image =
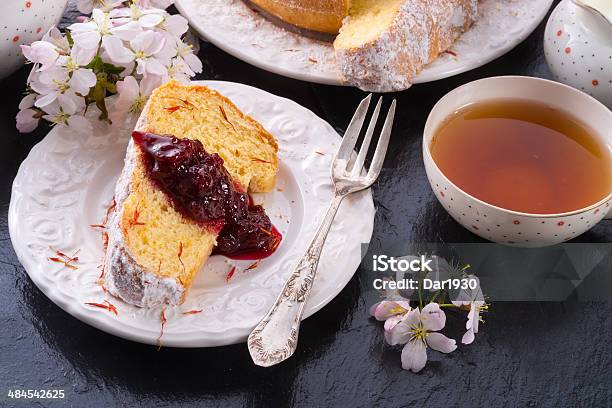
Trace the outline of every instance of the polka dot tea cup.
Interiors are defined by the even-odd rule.
[[[59,22],[63,13],[68,0],[1,0],[0,5],[0,54],[3,58],[0,62],[0,80],[24,65],[24,59],[19,45],[29,44],[40,39],[51,27]]]
[[[544,37],[544,47],[545,57],[555,80],[567,84],[585,92],[599,100],[612,109],[612,19],[612,1],[600,0],[596,1],[563,0],[554,10],[548,21]],[[591,3],[599,5],[597,9],[586,5]]]
[[[612,216],[612,185],[610,194],[602,200],[579,210],[557,214],[531,214],[514,211],[489,204],[465,192],[454,184],[443,174],[434,161],[430,151],[431,142],[439,126],[457,110],[469,104],[498,99],[517,99],[543,103],[556,109],[565,110],[572,106],[572,115],[579,119],[593,130],[593,135],[601,141],[612,164],[612,112],[592,97],[571,87],[555,82],[537,78],[512,76],[481,79],[464,85],[450,92],[437,103],[431,112],[426,123],[423,140],[423,155],[427,176],[431,186],[439,202],[456,221],[472,232],[488,240],[509,245],[525,247],[538,247],[552,245],[569,240],[587,231],[608,215]]]

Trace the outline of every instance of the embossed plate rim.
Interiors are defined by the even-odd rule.
[[[51,271],[54,266],[49,262],[42,262],[48,255],[30,250],[24,240],[29,233],[26,227],[29,213],[24,211],[25,204],[38,205],[27,198],[27,191],[36,187],[30,185],[24,196],[23,184],[31,165],[43,166],[31,162],[54,143],[78,144],[91,142],[91,138],[79,140],[63,135],[55,128],[39,143],[35,146],[21,165],[14,181],[9,210],[9,231],[15,252],[32,280],[47,297],[70,314],[82,321],[108,333],[130,340],[155,345],[159,334],[159,311],[154,310],[140,313],[141,309],[125,304],[117,299],[111,298],[120,311],[120,317],[115,317],[106,310],[86,307],[77,295],[63,293],[58,279],[76,279],[95,278],[99,272],[95,267],[94,256],[89,260],[84,255],[82,270],[74,271],[84,274],[71,278]],[[309,131],[306,149],[321,149],[321,143],[333,139],[336,145],[341,139],[332,127],[309,110],[292,101],[246,85],[219,81],[196,81],[234,97],[234,102],[249,114],[261,120],[258,115],[275,127],[274,118],[291,117],[290,125],[307,125],[309,129],[316,129],[320,132],[313,136]],[[206,319],[206,309],[202,314],[175,317],[181,314],[179,310],[170,312],[162,341],[163,346],[178,347],[208,347],[232,344],[245,341],[256,321],[250,326],[223,327],[218,330],[194,327],[195,319]],[[308,304],[305,317],[311,316],[332,300],[345,286],[354,274],[361,260],[360,253],[342,253],[345,260],[337,270],[320,270],[320,276],[330,276],[316,297]],[[366,218],[360,213],[360,220],[367,219],[358,228],[351,222],[344,223],[351,228],[350,234],[358,234],[366,243],[370,239],[373,227],[374,209],[371,192],[367,191],[345,208],[348,221],[357,215],[349,211],[364,210],[370,215]],[[326,192],[318,194],[316,207],[322,208],[308,214],[317,218],[324,207],[317,202],[323,200],[328,189],[331,200],[331,180],[328,185],[318,185]],[[311,166],[304,167],[309,171],[316,171],[313,181],[321,180],[324,171],[327,175],[330,170]],[[120,154],[115,147],[124,142],[109,137],[110,141],[102,148]],[[269,113],[269,117],[256,110],[265,108],[269,102],[273,108],[280,108],[280,113]],[[297,243],[286,251],[296,259],[302,254]],[[273,302],[278,294],[279,288],[264,288],[270,292],[265,294]],[[320,156],[311,152],[308,157],[331,162],[331,154]],[[236,287],[243,288],[254,284],[246,278],[236,283]],[[261,268],[253,279],[259,278],[265,281],[265,269]],[[300,144],[286,154],[305,151],[304,145]],[[102,290],[83,285],[81,289],[84,293],[97,289],[102,296]],[[284,134],[276,134],[282,151]],[[298,162],[303,158],[286,158],[285,163]],[[140,315],[157,313],[154,320]],[[109,161],[100,159],[98,170]],[[45,188],[52,185],[40,183],[39,188]],[[311,237],[304,237],[304,248]],[[300,185],[300,194],[304,195],[304,186]],[[55,148],[54,153],[67,151]],[[275,275],[280,283],[285,279]],[[75,150],[67,150],[79,157]],[[267,311],[266,307],[261,313],[261,318]],[[347,245],[340,245],[341,251]],[[293,132],[292,127],[285,132]],[[231,293],[237,289],[227,289]],[[252,106],[240,106],[245,103]],[[343,217],[341,208],[339,216]],[[78,177],[71,173],[70,177]],[[256,315],[249,318],[256,319]]]

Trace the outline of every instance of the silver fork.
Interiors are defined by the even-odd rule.
[[[390,139],[396,104],[394,99],[389,110],[368,172],[364,174],[364,163],[379,115],[382,101],[382,96],[378,102],[368,127],[358,155],[354,156],[354,149],[365,119],[371,99],[371,93],[359,105],[347,129],[344,137],[333,161],[331,175],[335,190],[335,195],[325,216],[315,236],[293,272],[286,282],[282,291],[270,310],[264,318],[255,328],[248,337],[248,348],[254,363],[260,366],[271,366],[279,363],[290,357],[296,349],[301,320],[315,277],[320,256],[324,243],[341,202],[346,195],[369,188],[379,176]]]

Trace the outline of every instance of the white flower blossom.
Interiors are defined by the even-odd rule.
[[[97,78],[92,69],[86,68],[84,61],[80,60],[81,56],[77,51],[68,56],[63,56],[58,59],[58,64],[70,74],[69,86],[76,92],[84,96],[88,94],[91,87],[96,86]]]
[[[171,80],[176,80],[182,83],[187,83],[192,75],[191,71],[187,65],[183,60],[177,58],[173,58],[170,63],[166,65],[166,69],[167,73],[164,77],[164,82]]]
[[[473,290],[469,289],[460,291],[456,299],[452,301],[452,304],[463,309],[469,307],[468,318],[466,324],[466,332],[462,338],[462,344],[470,344],[474,341],[476,332],[478,333],[479,324],[482,320],[480,316],[481,311],[488,309],[487,303],[485,302],[479,279],[473,275],[467,275],[466,279],[474,280],[476,283],[476,289]]]
[[[167,40],[163,49],[158,54],[161,59],[172,62],[179,71],[190,77],[202,72],[202,63],[198,57],[193,53],[192,46],[173,36],[167,36]]]
[[[21,49],[25,58],[38,65],[38,71],[43,71],[52,67],[55,63],[60,55],[55,45],[49,42],[43,41],[36,41],[29,45],[21,45]]]
[[[373,305],[370,309],[370,314],[378,320],[381,321],[385,321],[390,318],[399,315],[403,316],[411,310],[408,300],[384,300],[380,302]]]
[[[70,54],[70,45],[68,40],[66,36],[62,34],[58,28],[54,26],[52,26],[47,33],[43,36],[42,41],[53,43],[60,54]]]
[[[188,21],[184,17],[179,14],[175,14],[173,15],[167,15],[167,16],[159,27],[161,29],[166,32],[170,35],[179,38],[185,34],[189,30]]]
[[[39,118],[34,116],[37,114],[37,110],[32,109],[36,98],[36,94],[32,93],[25,96],[22,100],[19,105],[20,110],[16,117],[16,126],[18,130],[22,133],[28,133],[32,131],[38,126]]]
[[[76,4],[78,11],[84,14],[91,14],[94,8],[99,9],[103,11],[109,11],[116,7],[121,6],[124,0],[76,0]]]
[[[36,71],[42,71],[47,70],[53,66],[61,55],[66,55],[70,53],[70,46],[66,37],[62,35],[56,27],[52,27],[43,37],[40,41],[36,41],[29,45],[22,45],[20,46],[25,58],[36,65]]]
[[[462,338],[462,343],[467,345],[472,343],[475,338],[475,334],[478,333],[479,322],[483,320],[480,316],[480,312],[488,308],[487,304],[483,301],[473,301],[468,303],[470,308],[468,315],[468,319],[466,323],[466,332]]]
[[[370,315],[380,321],[384,321],[384,333],[385,339],[389,342],[392,329],[398,324],[411,309],[409,300],[400,297],[394,300],[384,300],[373,305],[370,309]]]
[[[110,20],[109,14],[99,9],[94,9],[91,17],[88,21],[81,23],[74,23],[68,27],[75,45],[87,50],[97,49],[103,36],[107,35],[111,35],[112,24]]]
[[[71,88],[71,79],[67,70],[61,67],[54,67],[33,77],[30,83],[31,88],[40,95],[35,102],[36,107],[45,109],[45,107],[57,101],[63,107],[69,110],[75,110],[80,103],[81,97],[77,95],[75,90]],[[75,81],[75,83],[78,87],[82,86],[81,80]]]
[[[99,9],[105,11],[110,11],[115,8],[122,6],[125,0],[76,0],[77,9],[84,14],[88,14],[92,13],[93,9]],[[141,8],[156,8],[165,9],[174,3],[174,0],[133,0],[134,5]]]
[[[117,37],[108,36],[104,38],[103,43],[104,56],[112,63],[128,67],[130,71],[133,68],[134,54],[126,45],[126,43]]]
[[[109,112],[110,117],[113,123],[120,123],[128,114],[140,112],[143,108],[152,91],[161,84],[161,78],[147,74],[139,83],[133,76],[129,76],[116,83],[117,89],[119,95],[114,102]]]
[[[74,108],[61,106],[57,101],[45,107],[45,111],[47,114],[43,116],[44,119],[50,122],[54,125],[58,125],[62,127],[68,127],[79,133],[91,133],[93,129],[90,121],[83,116],[81,109],[75,106]]]
[[[156,55],[165,47],[165,39],[162,34],[152,31],[143,31],[134,38],[129,41],[129,46],[126,47],[124,43],[116,38],[109,37],[105,44],[105,50],[111,60],[121,64],[130,64],[135,61],[137,65],[137,74],[142,75],[146,73],[161,76],[168,74],[161,60],[167,60]]]
[[[107,46],[108,41],[112,38],[125,41],[135,37],[140,31],[140,25],[136,22],[131,22],[117,26],[114,26],[110,18],[109,14],[98,9],[94,9],[90,20],[82,23],[75,23],[68,27],[75,45],[81,55],[80,59],[87,63],[93,59],[97,52],[101,43],[103,46]]]
[[[156,8],[165,9],[167,8],[174,3],[174,0],[135,0],[135,3],[139,5],[140,7],[145,8]]]
[[[449,353],[453,351],[457,348],[455,340],[451,339],[440,333],[437,332],[445,327],[446,316],[437,303],[430,303],[421,310],[417,308],[412,310],[406,314],[402,320],[396,323],[390,331],[390,335],[387,338],[388,343],[392,345],[404,345],[401,356],[402,366],[405,370],[410,370],[416,373],[426,366],[427,354],[426,349],[429,347],[437,351],[444,353]]]
[[[16,116],[16,127],[20,133],[28,133],[34,130],[38,125],[39,119],[34,116],[37,112],[35,110],[27,108],[29,109],[24,109],[20,110]]]
[[[166,72],[164,65],[155,55],[162,50],[165,44],[165,38],[159,33],[151,31],[146,31],[139,34],[137,37],[130,41],[130,45],[132,50],[133,59],[137,62],[137,73],[143,75],[146,73],[163,76]]]
[[[192,46],[185,43],[180,40],[176,42],[177,58],[183,60],[187,65],[192,72],[191,76],[195,75],[195,73],[201,73],[203,66],[201,61],[192,51]]]
[[[81,130],[86,128],[84,113],[87,104],[95,103],[101,111],[100,119],[118,123],[128,114],[140,111],[153,89],[169,79],[175,79],[185,82],[202,70],[202,64],[193,51],[193,46],[183,40],[188,29],[187,21],[181,16],[168,14],[164,9],[173,2],[165,0],[150,0],[132,1],[130,7],[125,7],[126,1],[114,0],[77,0],[80,12],[91,13],[90,17],[83,17],[67,28],[68,32],[65,36],[55,27],[51,28],[40,41],[22,47],[24,55],[33,65],[27,81],[32,92],[23,100],[16,118],[18,130],[28,132],[34,129],[41,118],[61,126],[76,127]]]
[[[132,6],[111,11],[109,14],[114,24],[125,24],[131,22],[136,22],[143,28],[152,28],[157,26],[163,22],[167,18],[168,14],[165,10],[154,8],[141,8],[134,4],[130,5]]]
[[[27,95],[20,101],[20,102],[18,106],[20,110],[21,110],[34,107],[34,103],[36,98],[36,94],[32,93],[31,93]]]

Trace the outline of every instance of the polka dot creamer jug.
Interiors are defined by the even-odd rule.
[[[544,46],[545,54],[548,65],[556,80],[576,88],[596,98],[612,109],[612,0],[563,0],[552,13],[548,21],[544,38]]]
[[[51,27],[59,22],[63,13],[68,0],[0,0],[0,54],[2,58],[0,62],[0,79],[4,78],[25,64],[20,45],[29,44],[40,39]]]

